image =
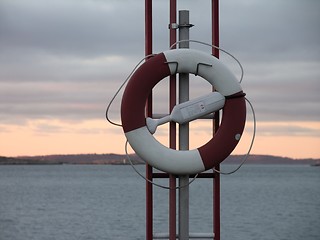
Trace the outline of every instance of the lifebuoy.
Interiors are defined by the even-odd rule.
[[[135,152],[150,165],[162,171],[178,175],[198,173],[212,168],[229,156],[239,141],[244,129],[246,117],[246,108],[244,94],[239,83],[233,74],[229,71],[227,67],[216,58],[209,54],[197,50],[187,49],[177,49],[163,52],[156,55],[148,60],[137,69],[130,79],[124,92],[121,105],[121,117],[123,130],[128,141]],[[146,101],[154,86],[164,78],[175,73],[188,73],[195,74],[200,76],[212,84],[217,91],[225,97],[225,103],[223,109],[223,113],[220,127],[212,139],[202,146],[196,149],[185,151],[171,149],[163,145],[155,139],[149,131],[146,125],[145,107]]]

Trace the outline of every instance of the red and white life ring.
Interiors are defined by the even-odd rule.
[[[138,68],[129,81],[124,92],[121,105],[121,114],[122,126],[126,137],[129,143],[135,152],[150,165],[162,171],[178,175],[198,173],[212,168],[229,156],[239,141],[244,129],[246,117],[246,108],[244,94],[239,83],[233,74],[229,71],[227,67],[216,58],[209,54],[197,50],[187,49],[177,49],[163,52],[156,55],[147,61]],[[164,78],[175,73],[186,73],[197,74],[209,82],[220,93],[226,98],[220,127],[214,137],[202,146],[196,149],[185,151],[171,149],[163,145],[155,139],[149,131],[146,125],[145,107],[146,101],[154,86]]]

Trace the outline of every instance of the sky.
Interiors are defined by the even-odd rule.
[[[93,153],[124,153],[125,138],[121,128],[109,124],[105,119],[105,109],[116,91],[134,67],[144,57],[144,0],[0,0],[0,155],[5,156]],[[320,158],[320,27],[320,0],[285,0],[273,1],[251,0],[220,0],[220,46],[238,58],[244,68],[243,89],[254,106],[257,120],[257,129],[255,142],[252,154],[266,154],[297,158]],[[178,10],[190,10],[190,23],[195,25],[190,31],[190,39],[211,42],[210,7],[210,0],[179,0]],[[154,53],[168,50],[169,1],[154,0],[153,23]],[[211,138],[210,122],[206,120],[198,120],[190,124],[190,148],[199,147]],[[167,92],[167,81],[163,80],[154,90],[154,109],[160,113],[168,113]],[[238,147],[234,150],[233,154],[243,154],[247,152],[253,132],[252,114],[248,109],[248,117],[245,131]],[[194,97],[202,94],[210,88],[202,79],[192,78],[190,96]],[[121,91],[110,110],[110,116],[115,122],[120,122]],[[221,53],[221,59],[239,78],[240,74],[239,67],[226,55]],[[167,135],[167,127],[163,126],[156,132],[156,138],[166,145],[168,141]],[[190,43],[191,48],[211,52],[208,48]]]

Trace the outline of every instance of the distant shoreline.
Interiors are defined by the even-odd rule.
[[[53,165],[72,164],[109,165],[126,165],[130,164],[127,159],[125,155],[117,154],[72,154],[68,155],[56,155],[34,156],[10,157],[0,157],[0,165]],[[300,164],[315,165],[320,162],[320,159],[295,159],[291,158],[268,155],[250,155],[246,163],[249,164]],[[244,155],[230,155],[222,164],[237,164],[241,163],[244,158]],[[133,164],[144,164],[145,162],[136,155],[131,153],[130,158]]]

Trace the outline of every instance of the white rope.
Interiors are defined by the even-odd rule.
[[[175,190],[183,188],[188,186],[193,182],[195,181],[198,176],[198,174],[195,175],[187,184],[180,186],[174,188],[166,186],[159,184],[156,183],[147,178],[137,170],[132,162],[128,153],[128,149],[127,148],[128,144],[128,140],[126,140],[125,147],[126,158],[129,162],[131,166],[137,174],[147,182],[151,183],[153,185],[164,189],[171,190]]]
[[[110,101],[106,109],[106,117],[107,121],[113,125],[121,127],[122,125],[120,123],[116,123],[112,121],[109,117],[109,111],[112,104],[115,99],[123,87],[127,82],[139,66],[145,59],[155,56],[157,54],[150,54],[141,59],[136,65],[130,73],[125,80],[118,89]]]
[[[115,99],[123,87],[127,82],[142,62],[146,59],[154,56],[157,54],[150,54],[141,59],[118,89],[110,101],[106,109],[106,117],[107,121],[113,125],[121,127],[122,125],[119,123],[113,122],[109,117],[109,111],[112,104]],[[156,183],[147,178],[137,170],[132,162],[128,153],[128,140],[126,140],[125,147],[126,158],[136,173],[146,181],[158,187],[171,190],[172,189],[180,189],[188,186],[198,177],[197,173],[194,178],[190,180],[188,184],[180,186],[173,188]],[[254,127],[253,134],[250,146],[246,155],[240,165],[234,170],[230,172],[222,172],[214,168],[212,169],[217,173],[225,175],[229,175],[234,173],[239,170],[242,166],[247,160],[251,151],[255,139],[256,131],[256,121],[255,112],[252,103],[246,98],[245,98],[249,105],[252,111],[254,123]],[[244,71],[240,61],[231,54],[225,50],[224,50],[219,47],[201,41],[193,40],[182,40],[174,43],[170,48],[171,49],[176,45],[182,42],[192,42],[201,44],[212,47],[221,51],[225,53],[234,59],[238,64],[241,70],[241,76],[239,82],[240,83],[243,81]]]
[[[254,143],[256,132],[256,121],[255,112],[252,104],[246,97],[245,99],[248,103],[250,106],[252,112],[253,118],[253,133],[251,141],[251,143],[248,150],[246,155],[245,156],[243,160],[240,164],[235,170],[228,172],[222,172],[214,168],[212,169],[216,172],[220,174],[226,175],[230,175],[238,171],[247,160],[248,158]]]

